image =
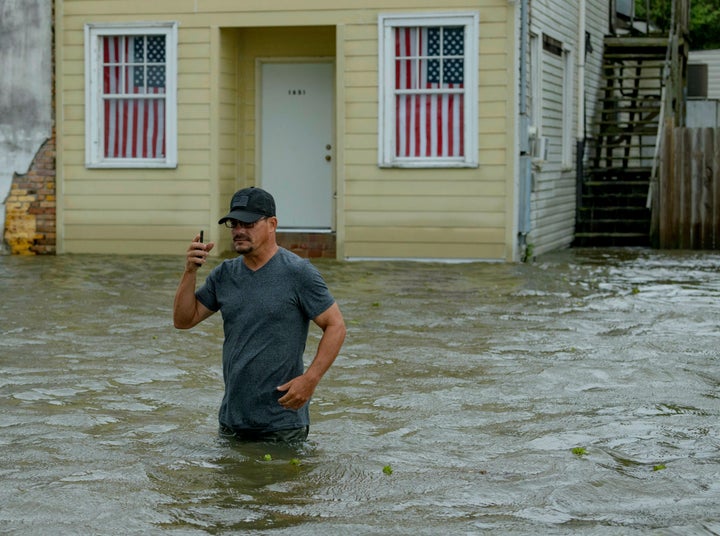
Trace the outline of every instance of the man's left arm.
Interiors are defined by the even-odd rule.
[[[320,381],[332,364],[339,353],[346,335],[346,329],[343,317],[338,305],[335,303],[313,320],[322,329],[323,334],[319,343],[315,357],[305,373],[278,387],[278,391],[287,391],[278,401],[282,406],[288,409],[298,410],[308,402]]]

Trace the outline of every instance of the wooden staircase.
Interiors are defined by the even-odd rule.
[[[606,37],[604,42],[603,73],[604,90],[598,119],[595,124],[596,135],[593,146],[589,147],[590,157],[583,182],[579,187],[574,247],[650,246],[650,211],[646,206],[661,109],[663,76],[668,40],[663,37],[629,37]]]

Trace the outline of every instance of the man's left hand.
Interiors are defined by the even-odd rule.
[[[318,383],[309,379],[305,373],[278,387],[277,390],[285,393],[278,401],[286,409],[298,410],[304,406],[310,399]]]

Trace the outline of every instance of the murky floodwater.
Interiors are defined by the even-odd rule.
[[[572,250],[540,258],[533,264],[319,263],[345,314],[349,330],[344,350],[316,392],[312,408],[311,442],[301,450],[230,444],[216,437],[216,414],[221,395],[221,324],[218,316],[186,333],[171,327],[171,303],[184,259],[96,256],[0,257],[0,532],[11,534],[285,534],[289,535],[620,534],[720,534],[720,254],[644,251]],[[308,355],[320,336],[313,327]]]

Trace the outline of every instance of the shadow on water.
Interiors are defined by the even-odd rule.
[[[659,251],[632,250],[570,250],[542,257],[532,264],[343,263],[318,261],[346,317],[349,336],[341,354],[315,394],[309,443],[300,448],[232,443],[217,437],[216,415],[222,388],[220,361],[222,329],[219,317],[182,333],[171,327],[171,304],[182,266],[182,257],[63,256],[30,258],[0,257],[0,516],[3,533],[16,534],[449,534],[720,534],[720,373],[717,350],[720,346],[720,254]],[[321,333],[312,327],[306,355],[311,356]]]
[[[202,527],[206,533],[217,534],[250,530],[289,527],[295,526],[303,520],[303,514],[294,515],[282,512],[281,508],[292,508],[307,502],[302,497],[288,492],[288,487],[296,484],[310,468],[307,456],[308,449],[297,449],[270,444],[242,444],[218,438],[216,456],[195,461],[180,460],[166,466],[157,468],[150,473],[150,481],[159,492],[169,489],[180,490],[163,509],[168,519],[157,526],[164,528]]]

